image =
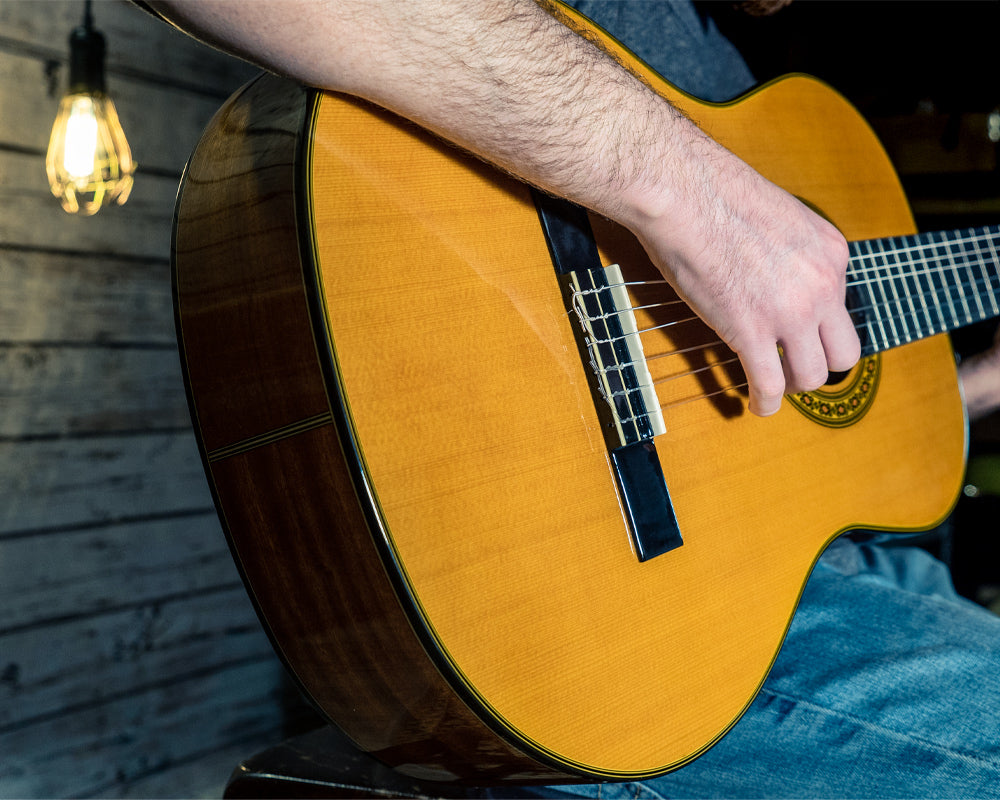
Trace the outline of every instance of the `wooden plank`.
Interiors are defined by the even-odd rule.
[[[0,347],[0,405],[6,410],[0,419],[0,437],[40,436],[164,430],[175,430],[188,426],[190,421],[177,352],[172,349],[116,349],[18,345]]]
[[[103,1],[94,4],[94,26],[105,35],[107,42],[107,67],[112,80],[117,73],[147,73],[152,76],[161,76],[176,86],[197,86],[205,93],[225,97],[229,92],[228,87],[237,85],[255,70],[243,62],[214,51],[146,13],[127,0]],[[30,52],[40,57],[65,60],[68,55],[68,35],[82,21],[83,3],[75,0],[5,0],[0,5],[0,52]]]
[[[5,537],[0,533],[0,585],[4,602],[0,602],[0,630],[50,622],[73,616],[81,616],[184,594],[202,592],[221,585],[237,585],[240,580],[214,509],[209,508],[200,513],[25,536]]]
[[[94,343],[103,345],[138,342],[149,345],[176,346],[169,269],[166,259],[140,260],[99,255],[87,256],[6,249],[0,249],[0,341],[5,344],[39,342]]]
[[[190,763],[245,741],[275,741],[282,714],[283,673],[260,627],[220,530],[188,418],[176,351],[169,273],[170,234],[178,175],[209,115],[254,69],[202,46],[121,0],[94,3],[95,21],[108,38],[108,82],[139,165],[133,196],[125,207],[104,209],[94,218],[66,216],[48,190],[42,160],[59,93],[66,80],[67,36],[83,15],[79,0],[0,0],[0,307],[0,482],[0,753],[0,796],[136,795],[128,787],[139,778],[151,787],[176,764]],[[47,61],[61,64],[50,81]]]
[[[189,431],[129,436],[103,436],[79,439],[63,438],[36,441],[0,442],[0,530],[8,532],[49,529],[210,508],[212,502],[193,434]]]
[[[200,133],[223,102],[219,99],[192,94],[179,99],[177,89],[128,77],[108,78],[108,94],[113,99],[134,158],[140,169],[179,175]],[[43,157],[61,97],[66,88],[66,68],[61,71],[55,93],[43,59],[30,55],[9,54],[0,59],[0,93],[10,99],[0,121],[0,145],[33,150]]]
[[[218,748],[238,739],[271,736],[281,723],[282,669],[275,658],[265,658],[155,686],[145,691],[67,713],[27,726],[0,732],[0,794],[5,797],[36,797],[103,796],[134,780],[181,761]]]
[[[274,654],[240,583],[209,591],[77,618],[0,633],[4,699],[0,706],[0,731],[18,728],[81,706],[99,705],[192,672],[204,673],[239,661],[268,657]]]
[[[44,168],[44,160],[28,153],[4,153],[0,162],[4,177],[0,184],[0,244],[50,250],[83,251],[138,258],[169,259],[173,209],[177,186],[176,179],[139,172],[132,195],[126,205],[104,208],[94,218],[66,214],[49,191]]]

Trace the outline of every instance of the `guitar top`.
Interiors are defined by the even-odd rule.
[[[662,420],[641,436],[683,543],[640,561],[632,503],[649,502],[645,491],[627,497],[608,429],[629,415],[614,410],[617,389],[594,375],[595,332],[581,329],[582,293],[557,276],[530,189],[382,110],[348,97],[312,92],[267,75],[242,90],[220,111],[188,166],[178,205],[174,250],[178,328],[193,415],[208,474],[233,552],[276,648],[307,695],[360,746],[415,777],[478,783],[636,779],[675,769],[704,752],[737,721],[765,680],[814,563],[831,539],[853,527],[910,531],[943,520],[957,496],[964,468],[965,422],[950,345],[940,334],[866,356],[853,371],[821,391],[791,397],[777,416],[763,420],[749,414],[734,356],[674,296],[630,233],[603,219],[588,221],[602,267],[619,264],[630,309],[615,311],[630,363],[643,359],[638,392]],[[852,241],[908,234],[914,225],[897,178],[872,132],[851,106],[820,82],[801,76],[782,79],[728,105],[705,104],[678,92],[609,39],[606,44],[716,138],[769,178],[825,213]]]

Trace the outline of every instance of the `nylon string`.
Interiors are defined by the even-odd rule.
[[[847,306],[856,330],[882,340],[879,350],[958,327],[962,319],[966,324],[1000,314],[996,295],[1000,289],[1000,275],[996,274],[1000,241],[1000,225],[983,229],[970,229],[952,234],[936,233],[853,242],[848,267],[847,291],[863,287],[868,291],[869,303]],[[605,320],[621,312],[587,315],[579,301],[582,296],[621,287],[667,285],[667,280],[631,281],[574,292],[573,308],[582,321]],[[693,313],[689,316],[640,329],[636,332],[604,338],[589,337],[591,344],[606,344],[702,320]],[[647,362],[695,353],[726,344],[720,338],[645,356]],[[655,380],[653,385],[661,385],[736,363],[739,357],[730,351],[731,357]],[[672,408],[744,388],[748,383],[744,381],[660,405],[661,409]],[[633,306],[632,312],[686,305],[680,298]],[[629,362],[599,369],[592,363],[596,374],[622,370],[636,364]],[[624,396],[635,390],[614,392],[611,397]],[[872,328],[876,323],[880,329],[878,336]],[[874,321],[867,316],[878,311]],[[620,419],[625,424],[635,419]]]

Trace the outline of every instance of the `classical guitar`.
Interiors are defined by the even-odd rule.
[[[729,105],[704,104],[680,93],[607,38],[605,44],[726,146],[835,222],[852,243],[849,304],[865,346],[862,362],[818,391],[792,396],[773,419],[750,416],[734,356],[679,302],[626,230],[547,198],[377,107],[263,76],[236,94],[217,115],[189,163],[178,201],[175,237],[177,319],[186,381],[207,472],[233,552],[276,648],[307,695],[362,748],[411,776],[468,782],[610,780],[653,776],[679,767],[709,748],[737,721],[765,680],[815,560],[834,537],[854,527],[904,531],[932,526],[948,514],[962,482],[967,427],[946,330],[998,314],[997,228],[917,235],[899,181],[871,130],[842,97],[807,76],[783,78]]]

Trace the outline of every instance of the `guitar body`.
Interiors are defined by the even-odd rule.
[[[353,99],[310,91],[264,76],[238,93],[219,113],[189,164],[178,204],[175,249],[178,330],[195,425],[218,508],[239,566],[275,646],[309,697],[363,749],[415,777],[478,783],[629,779],[659,775],[693,759],[724,735],[752,701],[775,658],[811,569],[828,542],[849,528],[920,529],[942,520],[958,495],[965,456],[965,421],[949,342],[941,335],[873,357],[839,388],[805,397],[806,405],[843,405],[841,417],[812,417],[789,401],[773,419],[750,416],[718,345],[683,358],[649,358],[667,429],[654,442],[685,544],[641,564],[633,551],[585,369],[528,188],[388,113]],[[730,105],[700,104],[646,71],[649,81],[757,170],[818,208],[852,240],[910,232],[913,222],[895,174],[870,129],[830,88],[805,77],[784,78]],[[603,263],[619,263],[627,280],[654,279],[655,271],[632,236],[608,222],[593,219]],[[647,356],[711,340],[706,327],[643,336]],[[637,312],[640,329],[662,321],[654,309]]]

